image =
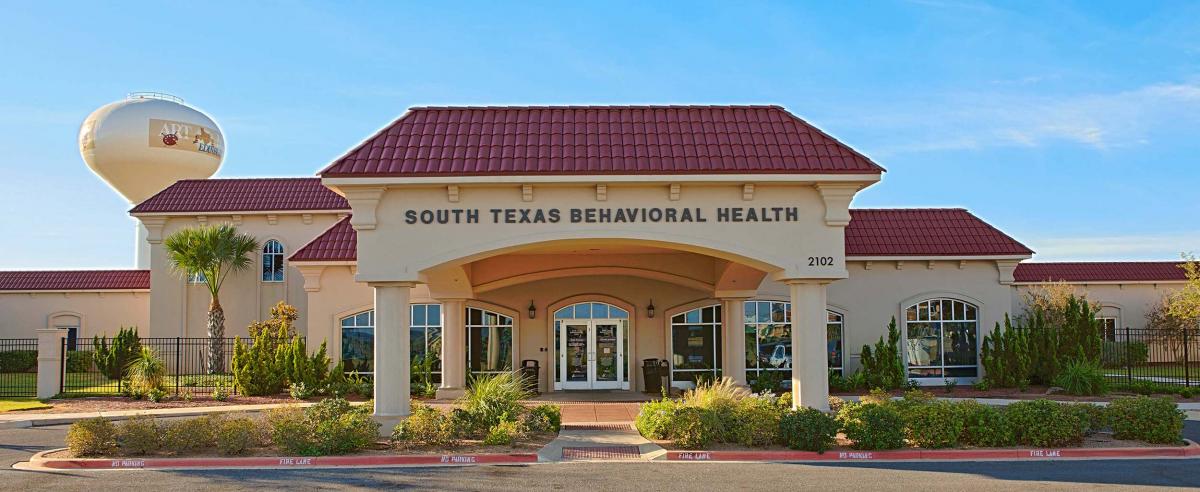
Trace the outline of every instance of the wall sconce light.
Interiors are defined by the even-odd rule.
[[[651,299],[649,304],[647,307],[647,317],[650,318],[654,318],[655,314],[655,307],[653,303],[653,300]]]
[[[534,319],[536,314],[536,307],[532,299],[528,307],[528,316],[530,319]]]

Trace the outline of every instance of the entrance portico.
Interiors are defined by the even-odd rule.
[[[844,228],[850,221],[849,204],[857,191],[879,180],[882,168],[777,107],[615,107],[611,108],[417,108],[322,171],[322,183],[347,198],[357,239],[355,280],[375,288],[375,354],[376,414],[397,417],[408,413],[410,303],[439,303],[442,307],[440,396],[460,395],[471,374],[510,370],[526,359],[542,367],[543,391],[639,388],[637,359],[664,358],[685,385],[706,373],[745,382],[789,370],[795,406],[827,407],[826,284],[846,277]],[[438,142],[464,143],[462,158],[463,167],[431,166],[429,159],[452,156]],[[762,311],[747,309],[749,299],[778,299]]]

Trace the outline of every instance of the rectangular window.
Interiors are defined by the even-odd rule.
[[[1101,329],[1101,333],[1103,340],[1113,342],[1117,341],[1117,319],[1113,317],[1102,317],[1097,319]]]
[[[467,361],[468,369],[472,375],[488,374],[511,371],[513,367],[513,321],[511,317],[476,308],[466,308]]]
[[[442,315],[440,304],[413,304],[411,307],[410,338],[412,377],[414,383],[441,383],[441,347]]]
[[[673,316],[671,322],[672,363],[672,380],[695,382],[698,377],[708,377],[711,381],[720,375],[721,333],[721,306],[716,305],[692,310]]]

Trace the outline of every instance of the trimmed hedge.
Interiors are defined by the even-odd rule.
[[[1161,444],[1171,444],[1181,442],[1185,416],[1170,398],[1154,398],[1143,396],[1116,399],[1109,406],[1109,413],[1115,437],[1119,439],[1132,439]]]
[[[852,447],[856,449],[874,450],[895,449],[905,446],[904,419],[900,412],[892,405],[886,404],[862,403],[851,404],[847,403],[838,414],[838,419],[847,438],[853,441]]]
[[[820,411],[810,408],[786,411],[781,417],[779,426],[780,440],[791,449],[821,452],[828,450],[834,443],[836,435],[839,429],[838,423],[833,417]]]
[[[1089,425],[1066,405],[1049,400],[1033,400],[1013,403],[1006,408],[1005,413],[1013,425],[1018,443],[1024,445],[1043,447],[1073,445],[1081,442]]]
[[[12,350],[0,352],[0,372],[7,373],[16,373],[35,372],[37,364],[37,350]]]

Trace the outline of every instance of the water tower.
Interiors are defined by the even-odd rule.
[[[79,137],[80,153],[90,169],[134,206],[181,179],[204,179],[212,176],[221,166],[226,148],[223,134],[214,120],[201,111],[186,104],[180,98],[160,93],[130,93],[125,99],[105,105],[88,116],[80,128]],[[147,232],[139,221],[135,246],[135,263],[138,268],[149,268],[149,253],[145,240]]]

